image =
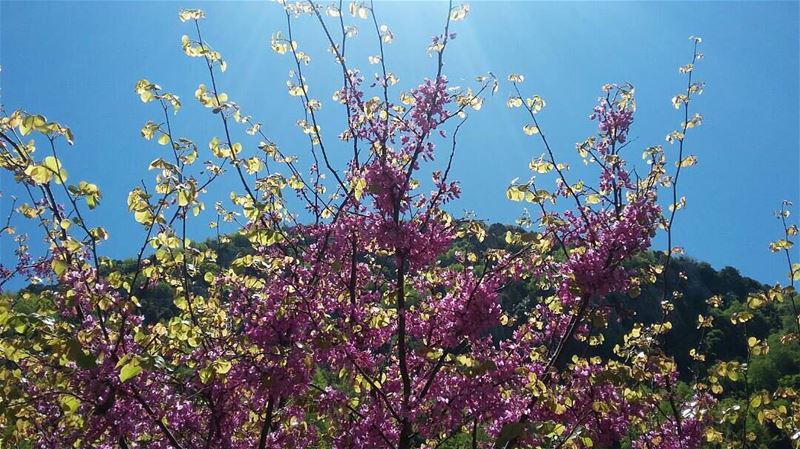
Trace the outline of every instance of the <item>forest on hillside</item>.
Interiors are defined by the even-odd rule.
[[[716,270],[706,263],[682,256],[674,261],[673,286],[679,294],[674,309],[665,317],[673,328],[664,336],[664,352],[677,362],[682,378],[681,388],[687,388],[692,379],[709,377],[721,361],[748,364],[747,384],[730,380],[720,382],[722,402],[728,401],[733,406],[743,399],[748,400],[751,391],[773,391],[779,388],[800,389],[800,347],[781,345],[780,340],[793,332],[794,316],[791,301],[782,300],[769,307],[757,307],[745,330],[731,318],[749,309],[748,305],[765,297],[770,287],[742,275],[732,266]],[[570,345],[569,354],[598,355],[606,359],[614,358],[614,350],[633,323],[654,324],[663,320],[660,303],[663,285],[657,282],[645,287],[634,296],[617,293],[604,298],[610,309],[610,318],[591,338],[601,337],[600,341],[576,341]],[[464,266],[458,262],[460,255],[481,253],[494,249],[513,250],[506,233],[526,233],[520,227],[492,223],[480,237],[471,236],[458,239],[439,262],[450,269],[463,270]],[[247,238],[241,235],[231,235],[207,241],[196,246],[197,252],[212,249],[218,255],[216,261],[199,267],[199,272],[218,275],[227,270],[239,271],[246,270],[239,261],[255,253]],[[154,284],[142,279],[134,289],[146,323],[168,323],[181,312],[174,303],[175,289],[163,282]],[[514,282],[503,286],[499,296],[503,310],[513,322],[524,321],[535,304],[541,304],[544,297],[552,293],[540,290],[535,282]],[[31,285],[11,295],[18,312],[35,311],[35,302],[46,301],[55,286]],[[758,426],[752,421],[759,448],[792,447],[788,440],[769,426]],[[105,271],[131,276],[136,270],[136,261],[132,259],[108,261]],[[641,270],[658,264],[658,255],[647,253],[630,260],[632,267]],[[495,326],[488,330],[497,342],[511,337],[516,326]],[[770,350],[753,356],[747,343],[750,336],[769,342]],[[207,295],[209,284],[199,278],[193,290],[196,295]],[[714,328],[701,327],[699,323],[705,318],[715,321]],[[443,447],[460,447],[454,442]],[[156,263],[155,257],[150,257],[150,263]]]

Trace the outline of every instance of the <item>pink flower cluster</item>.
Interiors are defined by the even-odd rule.
[[[351,70],[340,93],[350,117],[342,138],[371,151],[364,161],[351,160],[340,187],[348,189],[331,219],[285,229],[282,243],[271,245],[255,244],[249,263],[219,272],[198,294],[196,278],[172,283],[181,312],[168,323],[145,324],[132,298],[91,269],[70,269],[60,277],[64,292],[55,294],[62,318],[76,322],[69,385],[79,400],[80,431],[56,424],[36,442],[37,447],[212,448],[218,449],[331,447],[337,449],[434,447],[428,443],[472,426],[491,438],[537,445],[547,444],[551,434],[580,435],[598,447],[613,446],[629,436],[656,406],[646,398],[630,400],[624,362],[566,357],[592,333],[589,315],[602,316],[605,296],[629,289],[633,274],[625,263],[649,248],[660,214],[653,191],[635,186],[619,154],[633,120],[632,107],[603,98],[591,117],[600,123],[596,151],[604,158],[597,188],[604,197],[595,208],[579,202],[585,192],[574,192],[563,182],[557,196],[578,200],[576,209],[542,214],[551,219],[532,243],[517,251],[490,251],[459,258],[459,264],[444,267],[441,261],[465,226],[445,212],[444,205],[460,196],[459,184],[447,179],[449,170],[432,172],[433,192],[421,192],[417,178],[422,165],[433,160],[446,123],[457,113],[445,76],[427,80],[410,92],[409,110],[395,116],[396,105],[376,98],[365,100],[360,73]],[[640,442],[659,435],[661,448],[694,447],[705,424],[708,398],[700,397],[686,409],[681,423],[666,421],[634,443],[636,448],[649,447]],[[499,295],[509,284],[537,281],[544,297],[518,317],[502,309]],[[60,409],[38,384],[29,385],[39,415],[58,416]],[[244,230],[252,234],[265,229],[267,220],[252,220]],[[512,338],[501,339],[493,332],[509,327]],[[120,367],[136,371],[123,380]],[[76,363],[87,356],[95,362]]]

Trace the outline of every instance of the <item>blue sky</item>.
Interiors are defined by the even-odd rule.
[[[783,259],[768,252],[768,242],[782,231],[772,214],[784,198],[800,203],[799,68],[798,2],[529,2],[473,1],[468,19],[453,26],[458,36],[447,51],[445,71],[453,84],[465,85],[490,70],[504,80],[509,72],[525,73],[524,94],[543,96],[548,105],[539,116],[558,157],[573,164],[573,180],[595,174],[579,165],[573,146],[596,130],[587,117],[604,83],[629,81],[636,86],[638,106],[629,158],[637,161],[642,148],[664,143],[664,136],[679,125],[681,117],[669,100],[686,85],[677,68],[691,57],[690,35],[702,35],[704,58],[695,76],[708,85],[693,107],[705,116],[704,125],[688,136],[687,151],[698,156],[699,164],[686,172],[680,187],[689,202],[676,221],[675,240],[689,255],[719,268],[730,265],[763,282],[784,281],[786,269]],[[173,121],[174,133],[194,139],[207,154],[207,140],[222,133],[218,120],[192,98],[198,84],[208,82],[202,62],[183,56],[179,37],[193,30],[176,18],[179,7],[201,7],[207,12],[203,36],[228,60],[229,70],[218,79],[222,90],[264,124],[264,129],[287,153],[310,159],[301,131],[295,125],[302,107],[286,93],[285,81],[292,61],[269,50],[270,33],[285,30],[285,19],[278,5],[268,2],[43,2],[1,1],[0,6],[0,93],[6,110],[23,108],[69,125],[77,137],[75,147],[61,150],[72,180],[85,179],[99,184],[105,197],[89,221],[108,228],[112,237],[100,247],[103,255],[131,257],[145,235],[126,209],[126,193],[142,179],[152,179],[146,168],[166,148],[141,139],[138,132],[146,120],[160,118],[154,104],[143,104],[132,91],[136,81],[144,77],[181,96],[185,106]],[[451,208],[458,216],[468,209],[486,221],[511,223],[520,215],[522,205],[505,200],[505,189],[512,178],[528,176],[527,162],[544,151],[539,142],[520,132],[526,117],[504,105],[512,87],[505,82],[496,96],[470,118],[461,135],[452,175],[462,181],[463,197]],[[435,73],[435,61],[424,53],[431,36],[440,33],[448,6],[443,2],[376,2],[379,22],[389,25],[397,39],[387,49],[387,66],[401,78],[395,95]],[[307,72],[312,95],[323,100],[323,132],[333,138],[341,129],[342,108],[328,99],[340,79],[316,22],[302,17],[296,24],[297,41],[314,58]],[[366,61],[377,47],[370,21],[356,21],[361,33],[351,43],[350,63],[370,74],[377,70]],[[230,175],[216,184],[206,201],[209,209],[238,185]],[[8,195],[18,191],[5,173],[0,181],[2,217],[8,212]],[[210,212],[194,221],[193,238],[207,237]],[[252,152],[258,141],[241,131],[238,139]],[[335,162],[344,161],[348,151],[341,145],[332,151]],[[14,256],[6,241],[0,251],[4,264]],[[16,221],[21,231],[32,231],[31,225]]]

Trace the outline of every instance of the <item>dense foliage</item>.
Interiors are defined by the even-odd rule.
[[[800,399],[797,395],[798,324],[793,283],[800,275],[790,251],[797,227],[789,223],[788,203],[779,212],[785,234],[770,247],[788,258],[790,286],[768,287],[682,259],[671,230],[685,201],[677,186],[682,172],[698,161],[689,151],[687,135],[702,124],[702,116],[689,107],[705,86],[693,79],[702,39],[691,36],[691,61],[680,68],[684,88],[671,99],[683,121],[665,137],[670,147],[645,147],[640,162],[626,161],[636,106],[634,86],[606,84],[590,116],[597,132],[577,145],[578,155],[597,174],[594,180],[570,180],[570,165],[559,161],[540,121],[545,99],[525,93],[524,75],[511,73],[503,82],[491,74],[476,78],[474,86],[453,87],[444,72],[444,55],[469,7],[449,5],[442,34],[432,38],[428,51],[435,63],[430,76],[408,91],[396,93],[398,78],[387,69],[383,48],[395,39],[370,3],[352,2],[348,21],[342,3],[280,2],[287,29],[272,36],[271,49],[290,58],[288,93],[303,106],[297,123],[309,148],[304,159],[285,153],[258,122],[220,90],[227,63],[201,36],[202,10],[180,10],[179,17],[191,31],[180,40],[184,53],[205,65],[209,77],[194,94],[219,125],[219,136],[208,142],[209,154],[179,132],[180,97],[145,79],[134,87],[143,102],[158,106],[159,118],[146,122],[140,133],[167,150],[149,165],[156,177],[130,190],[128,207],[143,230],[142,246],[131,262],[102,258],[102,242],[110,237],[90,213],[102,198],[98,186],[86,181],[71,183],[61,157],[62,143],[74,144],[69,128],[20,109],[0,118],[0,166],[13,175],[28,197],[8,218],[4,231],[13,237],[12,219],[37,220],[50,250],[39,257],[32,255],[25,236],[16,236],[18,264],[0,268],[0,282],[23,276],[35,285],[0,301],[2,408],[0,442],[4,447],[241,448],[622,447],[640,449],[797,446],[800,434]],[[531,178],[508,187],[508,200],[527,202],[535,213],[526,213],[515,227],[489,227],[471,217],[455,218],[446,207],[460,196],[460,185],[449,177],[460,128],[502,84],[512,90],[507,106],[521,109],[527,123],[520,127],[543,153],[530,162]],[[303,71],[312,60],[295,39],[292,26],[302,15],[317,22],[325,34],[340,84],[329,107],[340,109],[345,120],[334,136],[323,132],[318,113],[324,102],[313,96]],[[198,224],[205,194],[226,174],[238,180],[241,190],[230,193],[230,204],[216,203],[212,228],[232,222],[239,230],[203,243],[189,241],[186,230]],[[379,55],[369,57],[379,70],[373,79],[351,65],[345,53],[361,22],[374,32]],[[332,149],[353,154],[345,167],[332,164]],[[650,240],[662,231],[668,248],[653,252]],[[260,143],[236,140],[241,128]],[[290,195],[304,207],[290,211]]]

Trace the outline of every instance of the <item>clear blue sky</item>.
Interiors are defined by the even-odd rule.
[[[668,100],[686,84],[676,69],[692,55],[688,35],[702,35],[706,57],[696,73],[708,86],[694,106],[705,115],[705,124],[688,138],[688,151],[698,156],[699,164],[684,175],[681,185],[689,204],[676,223],[676,242],[691,256],[720,268],[729,264],[764,282],[783,281],[786,268],[781,258],[768,252],[767,243],[782,231],[772,214],[784,198],[800,203],[800,161],[798,71],[798,2],[517,2],[473,1],[468,19],[453,26],[458,37],[448,49],[446,71],[454,84],[470,83],[474,76],[491,71],[503,78],[512,71],[526,74],[525,93],[542,95],[548,104],[539,117],[560,158],[576,163],[574,144],[595,132],[587,117],[603,83],[629,81],[637,87],[638,106],[630,158],[638,160],[641,148],[664,143],[664,136],[682,121]],[[180,36],[193,30],[176,18],[179,7],[205,8],[204,37],[222,53],[230,67],[220,79],[221,88],[265,125],[265,131],[288,152],[309,159],[307,146],[294,122],[300,117],[300,106],[286,94],[285,80],[292,61],[269,50],[270,33],[286,29],[280,6],[269,2],[200,3],[172,2],[0,2],[0,50],[2,101],[8,111],[21,107],[69,125],[76,135],[76,146],[62,152],[72,180],[87,179],[100,185],[105,197],[90,221],[107,226],[112,238],[101,247],[103,255],[129,257],[144,236],[126,209],[126,193],[142,179],[152,179],[145,167],[166,148],[141,139],[138,132],[146,120],[160,118],[154,104],[142,104],[132,89],[137,80],[144,77],[183,97],[184,108],[173,123],[175,133],[195,140],[204,151],[211,136],[222,134],[219,122],[192,98],[198,83],[208,83],[202,62],[182,56]],[[485,221],[512,223],[523,207],[505,200],[505,188],[514,177],[526,178],[528,160],[544,151],[539,142],[520,133],[525,120],[519,110],[510,111],[504,106],[511,88],[505,83],[498,94],[470,119],[462,135],[453,173],[462,183],[464,192],[454,211],[472,210]],[[389,24],[397,39],[387,50],[387,63],[401,80],[396,93],[435,73],[435,62],[424,53],[431,36],[439,33],[448,7],[442,2],[377,2],[379,22]],[[304,17],[297,23],[297,40],[314,58],[307,72],[312,94],[324,102],[323,132],[332,138],[339,132],[342,109],[328,99],[339,78],[316,23]],[[354,40],[350,62],[373,74],[366,56],[377,52],[370,22],[360,21],[361,34]],[[208,208],[238,186],[231,176],[216,185],[207,202]],[[196,239],[207,235],[208,212],[191,232]],[[3,173],[0,186],[5,195],[15,192],[13,180]],[[10,263],[13,249],[5,244],[0,252],[3,263]],[[241,132],[241,140],[251,152],[257,141]],[[573,164],[573,177],[589,176],[578,164]],[[336,150],[340,162],[347,153],[342,146]],[[10,204],[4,197],[1,211],[4,217]],[[32,229],[18,221],[22,231]]]

